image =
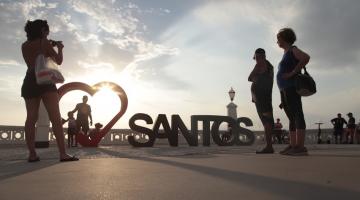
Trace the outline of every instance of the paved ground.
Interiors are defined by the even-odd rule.
[[[69,150],[81,158],[80,162],[64,163],[58,163],[56,147],[37,151],[42,160],[37,163],[26,163],[26,149],[22,147],[12,147],[0,146],[0,199],[84,199],[89,200],[96,199],[328,199],[360,199],[360,145],[313,145],[309,147],[311,155],[307,157],[290,157],[277,154],[269,155],[257,155],[253,154],[255,147],[171,147],[163,146],[151,148],[133,148],[129,146],[105,146],[98,148],[78,148]],[[277,151],[285,146],[277,146]]]

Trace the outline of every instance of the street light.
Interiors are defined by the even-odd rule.
[[[321,130],[320,126],[324,123],[320,122],[316,122],[318,123],[314,123],[318,125],[318,136],[317,134],[318,138],[318,142],[316,143],[321,144],[322,143],[321,136]]]
[[[231,88],[228,93],[231,100],[232,101],[233,101],[235,94],[235,92],[232,87]]]

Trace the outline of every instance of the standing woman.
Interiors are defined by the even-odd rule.
[[[57,48],[58,52],[55,51],[50,40],[46,39],[49,33],[49,27],[46,20],[36,20],[32,21],[27,21],[25,28],[27,39],[22,45],[22,54],[28,68],[21,90],[21,95],[25,100],[27,115],[25,125],[25,137],[29,152],[28,162],[35,162],[40,160],[35,151],[35,124],[38,118],[38,112],[41,99],[42,100],[48,113],[56,139],[59,152],[60,161],[75,161],[80,159],[67,155],[65,151],[64,138],[61,117],[59,109],[59,98],[55,84],[39,85],[36,83],[35,68],[36,59],[39,54],[44,54],[45,57],[51,57],[59,66],[63,60],[62,50],[64,46],[61,42],[53,42]]]
[[[305,132],[306,126],[303,111],[301,97],[296,91],[295,87],[294,76],[299,73],[300,73],[302,68],[309,62],[310,56],[292,44],[296,41],[296,36],[293,30],[289,28],[282,28],[277,35],[277,42],[280,48],[284,49],[284,54],[279,64],[277,76],[277,83],[280,90],[281,96],[281,104],[289,120],[290,141],[290,145],[280,152],[280,154],[287,155],[299,156],[304,155],[308,155],[307,149],[304,145],[305,137]]]
[[[274,124],[272,100],[273,76],[274,78],[273,68],[272,64],[266,59],[265,49],[259,48],[255,50],[255,54],[253,58],[256,62],[256,64],[253,70],[249,76],[248,81],[252,82],[251,89],[252,96],[252,100],[255,104],[257,112],[262,123],[264,127],[265,132],[266,146],[261,150],[255,152],[258,154],[271,154],[275,152],[272,146],[272,137],[271,135],[273,130]]]

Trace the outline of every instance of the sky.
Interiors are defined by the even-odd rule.
[[[236,92],[234,102],[237,106],[238,116],[251,118],[255,125],[249,129],[258,130],[262,128],[254,105],[251,101],[250,83],[246,80],[255,63],[252,58],[255,49],[260,47],[266,50],[268,59],[275,67],[275,73],[284,51],[277,46],[276,35],[280,28],[291,27],[296,32],[298,39],[294,44],[311,56],[307,69],[316,81],[318,91],[314,96],[302,98],[307,128],[316,128],[315,122],[324,122],[323,127],[332,127],[329,121],[339,113],[345,114],[352,112],[358,123],[360,118],[360,66],[360,20],[360,1],[354,0],[257,0],[184,0],[180,1],[170,0],[68,0],[56,1],[34,0],[23,1],[13,0],[0,0],[0,97],[0,125],[23,125],[26,117],[24,101],[21,97],[20,90],[27,67],[22,57],[20,48],[26,37],[24,26],[27,20],[46,19],[50,27],[49,38],[64,41],[64,62],[60,67],[67,83],[78,81],[92,85],[102,81],[112,81],[123,87],[127,94],[129,103],[126,113],[113,128],[129,128],[128,119],[136,113],[147,113],[155,120],[158,114],[167,114],[168,118],[173,114],[179,114],[190,129],[190,115],[227,115],[226,105],[230,103],[228,92],[232,86]],[[88,100],[92,107],[93,121],[105,124],[119,111],[120,102],[115,93],[105,90],[97,93]],[[78,104],[85,93],[74,91],[66,94],[60,101],[60,107],[63,117]],[[288,123],[284,111],[279,109],[280,95],[275,80],[273,90],[274,118],[280,118],[286,127]]]

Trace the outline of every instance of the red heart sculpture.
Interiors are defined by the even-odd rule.
[[[87,147],[97,147],[102,138],[106,135],[117,121],[123,116],[126,111],[128,103],[127,95],[126,94],[124,90],[118,85],[112,82],[100,82],[94,85],[95,86],[90,86],[84,83],[78,82],[72,82],[63,85],[58,89],[59,99],[59,100],[68,92],[74,90],[80,90],[85,92],[91,95],[92,96],[97,92],[104,86],[109,86],[113,92],[114,91],[117,94],[120,99],[121,103],[121,107],[119,112],[111,119],[109,123],[105,125],[103,129],[95,136],[90,140],[89,137],[83,134],[76,134],[77,140],[82,146]]]

